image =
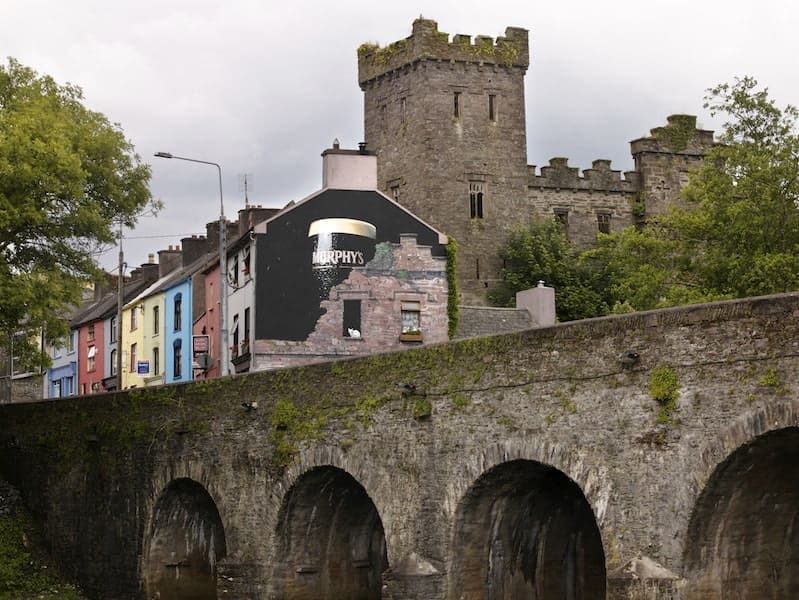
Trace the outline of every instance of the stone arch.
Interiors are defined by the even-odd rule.
[[[465,476],[479,464],[483,469],[464,492],[455,511],[447,597],[469,599],[530,597],[542,599],[549,598],[604,598],[606,586],[605,555],[595,511],[579,484],[562,470],[550,464],[555,462],[579,474],[591,487],[595,503],[604,512],[609,494],[609,483],[600,484],[602,477],[576,457],[553,446],[522,441],[509,441],[487,450],[467,465]],[[534,460],[530,456],[547,457],[548,461]],[[463,485],[465,479],[461,478],[456,488]]]
[[[701,468],[696,476],[699,493],[692,511],[686,534],[683,558],[684,575],[688,579],[691,598],[762,598],[799,596],[799,424],[795,403],[785,402],[762,407],[736,422],[703,450]]]
[[[147,534],[143,559],[143,573],[147,597],[162,600],[217,600],[216,564],[227,554],[224,527],[215,503],[203,485],[189,478],[178,478],[169,483],[160,494],[155,503]]]
[[[362,485],[346,471],[336,466],[326,465],[312,467],[297,478],[285,495],[278,515],[271,583],[272,595],[287,599],[329,599],[346,598],[370,600],[381,598],[382,574],[388,567],[384,530],[378,510]]]

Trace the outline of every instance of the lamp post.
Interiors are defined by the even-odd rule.
[[[173,155],[168,152],[158,152],[153,155],[160,158],[175,159],[216,166],[218,172],[220,203],[219,234],[220,301],[220,334],[219,338],[220,356],[220,376],[228,375],[228,349],[227,344],[228,340],[227,327],[227,279],[226,256],[226,224],[224,216],[224,211],[221,166],[217,163]]]

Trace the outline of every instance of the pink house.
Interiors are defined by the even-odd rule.
[[[104,329],[102,320],[93,320],[81,325],[78,329],[78,394],[84,395],[102,391],[102,381],[104,377]]]

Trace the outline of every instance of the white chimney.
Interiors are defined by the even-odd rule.
[[[335,140],[332,149],[327,149],[322,153],[323,161],[323,173],[322,188],[353,190],[377,190],[377,159],[376,154],[367,150],[365,143],[359,143],[359,150],[341,150]]]

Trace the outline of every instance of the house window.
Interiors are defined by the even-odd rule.
[[[460,118],[461,109],[460,104],[460,100],[461,92],[454,92],[453,97],[453,115],[456,119]]]
[[[564,228],[568,228],[568,210],[564,209],[554,209],[554,217],[557,222]]]
[[[399,203],[400,195],[400,188],[399,183],[395,185],[391,186],[390,191],[391,189],[391,194],[392,198],[395,202]]]
[[[611,215],[608,213],[598,213],[597,216],[598,231],[602,233],[609,234],[610,232],[610,221]]]
[[[232,334],[232,344],[231,348],[232,354],[231,353],[232,358],[236,358],[238,356],[239,340],[239,326],[238,321],[239,317],[236,313],[233,318],[233,322],[234,324]]]
[[[153,334],[156,335],[159,333],[160,327],[160,307],[156,305],[153,308],[153,314],[152,312],[153,320]]]
[[[492,94],[488,96],[488,102],[489,120],[496,121],[496,95]]]
[[[246,306],[244,313],[244,340],[249,341],[250,337],[250,308]]]
[[[75,335],[74,331],[71,331],[68,337],[68,351],[70,352],[74,352],[75,350]]]
[[[88,341],[93,341],[95,338],[95,328],[94,324],[89,324],[87,330],[87,337]]]
[[[73,395],[74,391],[74,383],[73,378],[74,377],[70,376],[63,379],[63,384],[62,391],[63,395],[68,396]]]
[[[112,376],[117,374],[117,349],[112,349],[110,353],[110,373]]]
[[[89,346],[87,356],[87,371],[94,371],[96,368],[96,346]]]
[[[174,330],[177,331],[181,330],[182,326],[182,294],[178,293],[174,299]]]
[[[250,254],[250,250],[251,249],[247,248],[244,253],[243,258],[243,263],[242,272],[246,278],[250,278],[250,265],[251,259]]]
[[[160,352],[159,348],[153,348],[153,375],[160,375]]]
[[[130,347],[130,365],[129,372],[136,373],[137,353],[137,344],[133,343]]]
[[[130,325],[130,330],[132,331],[137,329],[138,323],[137,324],[138,318],[137,319],[138,310],[138,306],[133,306],[131,310]]]
[[[239,266],[238,253],[233,258],[233,272],[231,282],[234,285],[238,285],[239,281]]]
[[[474,181],[469,183],[469,191],[470,217],[473,219],[477,218],[482,219],[484,215],[483,210],[484,191],[483,182]]]
[[[182,377],[182,340],[175,340],[173,343],[173,366],[174,378],[178,379]]]
[[[420,313],[421,307],[419,302],[401,302],[401,332],[402,336],[408,339],[417,337],[421,339],[421,326]]]
[[[362,334],[361,327],[361,300],[343,300],[343,336],[350,338],[361,338]]]
[[[62,397],[62,391],[61,380],[55,380],[52,382],[53,390],[52,397]]]
[[[113,343],[117,341],[117,320],[115,315],[110,318],[109,326],[110,342]]]

